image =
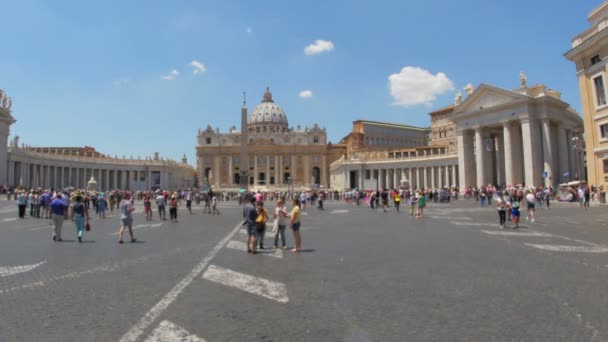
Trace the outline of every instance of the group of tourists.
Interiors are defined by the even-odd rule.
[[[264,241],[268,223],[270,216],[264,205],[260,192],[252,195],[248,193],[244,198],[247,203],[244,207],[243,211],[244,225],[246,226],[247,232],[247,253],[258,254],[258,249],[264,249]],[[295,242],[295,247],[290,251],[295,252],[301,252],[301,236],[300,232],[301,220],[301,204],[300,199],[294,197],[292,210],[289,212],[285,205],[285,198],[279,198],[273,211],[272,216],[274,218],[272,232],[274,235],[274,249],[278,248],[287,249],[285,231],[288,223],[293,231]],[[279,236],[281,241],[281,247],[279,247]]]

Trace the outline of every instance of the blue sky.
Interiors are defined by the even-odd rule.
[[[469,83],[487,83],[510,89],[518,87],[520,70],[526,71],[529,84],[542,83],[563,93],[563,99],[580,111],[580,98],[573,64],[564,58],[572,37],[587,28],[586,15],[601,2],[597,0],[537,0],[487,1],[475,0],[445,1],[165,1],[18,1],[0,1],[3,17],[0,23],[2,51],[0,55],[0,85],[13,99],[13,114],[18,121],[10,132],[20,136],[22,142],[37,146],[92,146],[108,154],[145,156],[157,151],[176,160],[185,152],[194,165],[197,130],[210,124],[224,131],[239,122],[242,92],[246,91],[250,112],[260,101],[266,86],[270,86],[275,100],[286,111],[291,126],[318,124],[327,128],[330,141],[336,142],[350,131],[353,120],[366,119],[429,126],[428,112],[451,103],[457,90]],[[392,93],[388,76],[395,74],[395,84]],[[313,96],[301,98],[299,93],[308,89]]]

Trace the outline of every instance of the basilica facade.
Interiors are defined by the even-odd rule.
[[[209,125],[204,129],[199,130],[197,140],[197,170],[202,184],[210,186],[215,190],[234,191],[241,189],[268,191],[278,191],[329,188],[329,164],[341,156],[340,147],[328,144],[326,130],[315,124],[303,128],[299,125],[295,128],[289,126],[288,117],[281,107],[275,102],[268,87],[259,106],[258,104],[249,115],[245,101],[241,110],[241,128],[239,132],[235,125],[225,133]]]

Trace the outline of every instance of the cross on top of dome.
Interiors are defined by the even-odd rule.
[[[266,88],[266,93],[265,91],[264,96],[262,102],[265,103],[272,103],[273,101],[272,97],[272,93],[270,91],[268,85]]]

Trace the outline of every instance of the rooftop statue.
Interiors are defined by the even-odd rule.
[[[527,78],[525,73],[523,72],[525,71],[521,71],[520,74],[520,81],[522,89],[527,87]]]

